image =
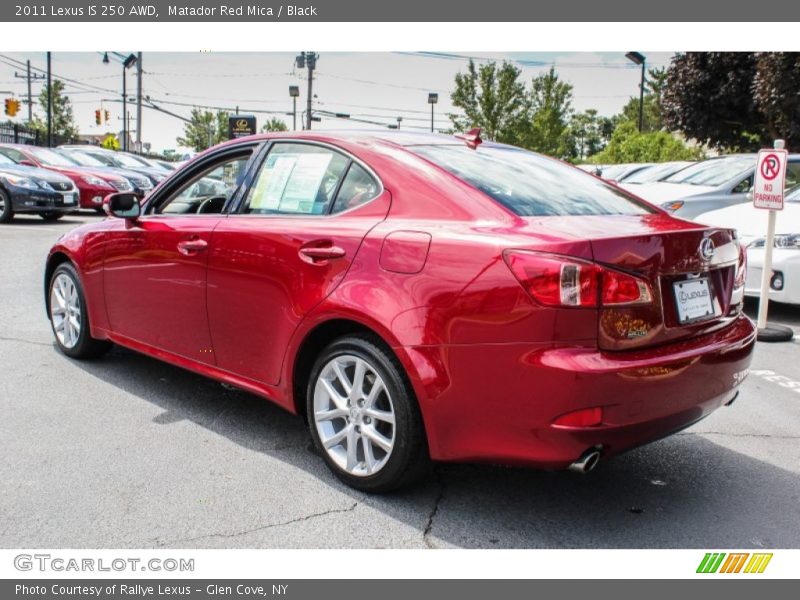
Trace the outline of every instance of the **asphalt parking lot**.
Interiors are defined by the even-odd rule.
[[[800,544],[800,343],[759,344],[750,375],[737,402],[682,433],[610,460],[587,476],[485,466],[439,465],[426,484],[398,494],[373,498],[340,485],[312,452],[303,422],[264,400],[120,348],[95,362],[75,362],[55,349],[42,302],[42,275],[47,249],[62,232],[96,216],[80,215],[54,223],[23,217],[0,228],[0,453],[0,546],[5,548],[304,547],[673,548],[792,548]],[[800,308],[772,306],[771,319],[800,331]]]

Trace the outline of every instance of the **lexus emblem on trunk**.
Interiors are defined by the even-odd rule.
[[[701,258],[705,261],[709,261],[713,258],[715,251],[715,246],[713,240],[709,238],[704,238],[701,242],[699,248],[699,253]]]

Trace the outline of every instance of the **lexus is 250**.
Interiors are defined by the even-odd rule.
[[[172,173],[141,204],[135,194],[115,193],[104,200],[111,218],[82,226],[63,236],[52,248],[45,267],[45,303],[59,349],[72,358],[97,357],[115,343],[260,395],[304,417],[318,452],[338,477],[363,491],[388,491],[422,476],[432,461],[476,461],[554,469],[591,470],[598,461],[687,427],[735,398],[754,349],[754,326],[742,312],[746,257],[732,230],[684,221],[570,165],[517,148],[486,142],[474,131],[457,137],[380,132],[268,134],[243,138],[212,148]]]

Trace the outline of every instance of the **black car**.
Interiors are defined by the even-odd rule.
[[[79,201],[78,194],[73,182],[65,176],[43,169],[18,165],[4,156],[0,156],[0,223],[6,223],[12,220],[15,214],[37,214],[45,220],[57,220],[65,214],[77,210]]]

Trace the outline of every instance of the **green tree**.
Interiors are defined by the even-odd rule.
[[[569,139],[570,155],[577,160],[582,161],[596,154],[605,148],[613,132],[614,128],[612,119],[599,115],[596,109],[588,109],[583,112],[573,114],[569,126]]]
[[[288,131],[288,128],[284,121],[275,117],[273,117],[266,122],[261,128],[260,132],[275,132]]]
[[[765,52],[756,54],[756,74],[753,83],[757,105],[763,115],[767,139],[761,139],[763,145],[770,145],[775,138],[785,139],[788,147],[795,151],[800,147],[800,53],[783,53]]]
[[[494,62],[489,62],[478,67],[470,60],[466,73],[458,73],[455,78],[455,89],[451,95],[452,104],[463,111],[463,115],[448,115],[456,131],[466,131],[473,127],[481,127],[484,139],[519,145],[527,128],[529,101],[524,84],[520,82],[520,70],[511,64],[504,61],[500,66]]]
[[[668,129],[683,132],[686,136],[723,150],[755,150],[769,139],[767,124],[757,102],[753,89],[758,70],[756,54],[741,52],[690,52],[674,56],[667,71],[662,101],[664,123]],[[796,103],[800,90],[796,89],[787,96]]]
[[[177,138],[178,145],[191,148],[198,152],[228,139],[228,119],[229,113],[222,111],[213,112],[196,108],[192,108],[190,122],[185,123],[183,136]]]
[[[56,138],[62,140],[75,140],[79,134],[78,127],[74,120],[73,108],[69,97],[64,94],[64,82],[56,80],[52,82],[52,135]],[[39,94],[39,105],[45,117],[41,118],[37,115],[32,119],[31,127],[39,131],[41,136],[47,134],[47,123],[46,119],[50,90],[46,84]]]
[[[560,80],[555,70],[552,66],[547,73],[538,76],[533,79],[530,95],[530,122],[524,139],[526,147],[548,155],[564,159],[570,155],[569,122],[572,111],[572,85]]]
[[[626,121],[619,124],[616,128],[607,147],[592,158],[592,162],[600,164],[640,162],[659,162],[683,160],[696,160],[704,157],[701,148],[690,147],[672,134],[665,131],[645,132],[639,134],[637,124]]]

